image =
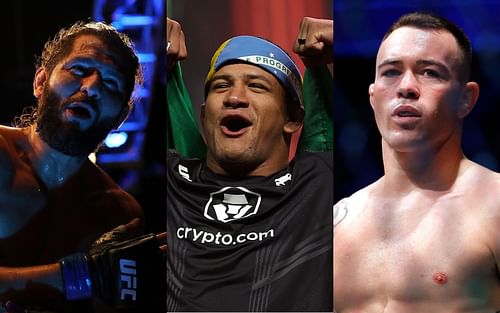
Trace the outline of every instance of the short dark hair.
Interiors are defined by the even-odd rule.
[[[102,22],[89,22],[79,21],[66,28],[62,28],[54,37],[46,42],[41,55],[36,62],[36,68],[44,67],[49,76],[57,64],[72,51],[73,44],[78,37],[82,35],[94,35],[104,40],[109,47],[117,51],[122,58],[118,65],[125,78],[125,93],[129,109],[131,109],[133,103],[132,94],[136,84],[142,84],[143,80],[142,70],[131,39],[125,34],[117,31],[114,27]]]
[[[452,34],[463,54],[463,62],[461,68],[461,76],[464,81],[468,81],[470,77],[472,58],[472,49],[470,40],[462,29],[455,24],[444,18],[431,13],[421,12],[411,12],[413,13],[406,14],[402,16],[395,22],[391,26],[385,34],[382,41],[384,41],[393,32],[397,29],[403,27],[413,27],[419,29],[429,30],[434,30],[438,31],[443,30],[447,31]]]

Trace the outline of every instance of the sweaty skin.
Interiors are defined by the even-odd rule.
[[[27,129],[17,129],[6,127],[0,127],[0,172],[4,173],[1,178],[0,199],[0,266],[26,266],[54,262],[63,256],[86,248],[103,233],[142,214],[139,205],[136,200],[126,193],[105,173],[89,161],[85,161],[81,168],[72,176],[64,180],[64,184],[49,189],[34,169],[33,161],[27,156],[32,152]]]
[[[59,121],[60,127],[47,133],[58,144],[49,145],[36,130],[35,125],[23,128],[0,126],[0,301],[12,300],[22,305],[28,299],[52,306],[67,305],[59,300],[63,299],[52,287],[60,280],[50,276],[51,272],[59,275],[57,262],[61,257],[80,251],[87,251],[92,243],[103,233],[143,215],[142,210],[136,200],[122,189],[103,171],[88,159],[89,152],[84,151],[78,154],[64,153],[54,147],[68,142],[68,138],[77,147],[81,146],[78,137],[72,136],[69,129],[93,132],[97,128],[116,126],[126,105],[121,78],[113,60],[119,56],[96,36],[83,35],[77,38],[70,53],[59,62],[50,74],[41,66],[35,74],[34,93],[37,98],[42,98],[49,90],[55,94],[58,101],[45,102],[45,106],[53,106],[55,113],[51,121]],[[35,266],[49,264],[45,269],[46,275],[35,284],[33,278],[39,268]],[[93,105],[81,95],[94,98]],[[102,138],[92,143],[94,149]],[[79,305],[84,308],[81,304],[72,302],[68,305]],[[73,308],[64,311],[77,312]]]

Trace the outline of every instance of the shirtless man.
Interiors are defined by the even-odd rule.
[[[462,121],[473,108],[479,95],[479,85],[469,80],[471,57],[470,43],[465,34],[454,25],[427,14],[414,13],[400,18],[387,32],[377,53],[375,82],[369,86],[369,97],[382,138],[382,147],[385,175],[374,183],[336,204],[334,222],[334,305],[337,312],[383,312],[390,313],[413,312],[486,312],[493,313],[500,310],[500,199],[495,191],[500,189],[500,176],[466,158],[461,149]]]
[[[119,126],[130,110],[132,92],[141,75],[139,63],[129,38],[103,23],[77,23],[67,29],[63,29],[50,41],[46,44],[35,74],[33,86],[35,96],[38,100],[38,111],[31,124],[13,128],[0,125],[0,301],[13,300],[21,304],[41,300],[56,306],[58,301],[50,299],[58,288],[52,284],[56,279],[33,279],[38,271],[47,267],[25,269],[20,268],[57,262],[63,256],[88,249],[91,243],[103,233],[136,217],[142,217],[142,211],[136,200],[122,189],[106,174],[88,159],[88,155],[93,152],[109,131]],[[63,300],[62,295],[56,295],[56,300]],[[67,311],[77,312],[76,308]],[[52,268],[58,270],[56,263]]]

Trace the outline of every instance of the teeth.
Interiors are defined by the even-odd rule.
[[[411,112],[401,112],[397,115],[404,117],[412,116],[416,116],[417,115]]]

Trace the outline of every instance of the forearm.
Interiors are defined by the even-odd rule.
[[[54,264],[26,267],[0,267],[0,301],[15,300],[25,300],[42,299],[59,298],[64,296],[63,281],[59,262]]]

